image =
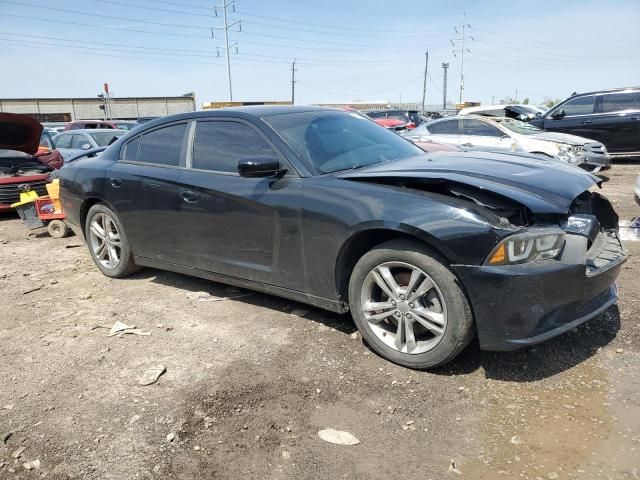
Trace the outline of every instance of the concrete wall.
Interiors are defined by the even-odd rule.
[[[105,112],[99,108],[102,103],[101,98],[52,98],[50,99],[0,99],[0,112],[7,112],[36,115],[51,114],[63,114],[68,115],[70,120],[95,119],[105,119]],[[172,114],[196,111],[195,96],[181,96],[179,97],[139,97],[111,98],[111,117],[115,119],[134,119],[147,116],[163,116]]]

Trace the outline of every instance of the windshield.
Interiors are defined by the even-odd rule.
[[[92,132],[88,134],[95,140],[95,141],[99,147],[108,146],[124,134],[121,132]]]
[[[542,132],[542,130],[528,123],[518,120],[510,118],[493,119],[497,122],[508,129],[516,133],[527,135],[535,134]]]
[[[264,121],[278,133],[310,171],[320,174],[358,168],[420,154],[421,150],[408,141],[378,125],[355,114],[343,112],[320,111],[288,114],[265,117]]]

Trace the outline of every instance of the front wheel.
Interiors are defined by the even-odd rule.
[[[395,363],[412,368],[426,368],[441,365],[453,359],[468,345],[475,332],[472,313],[467,299],[454,274],[438,256],[416,242],[402,240],[386,242],[365,254],[357,263],[351,275],[349,289],[349,302],[353,318],[363,337],[374,350],[383,357]]]
[[[91,207],[87,215],[85,225],[85,234],[90,253],[95,263],[104,275],[114,278],[124,277],[138,270],[134,262],[132,253],[120,221],[115,213],[104,204],[96,204]]]

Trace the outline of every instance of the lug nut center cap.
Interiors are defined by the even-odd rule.
[[[397,303],[397,307],[396,307],[399,312],[404,315],[404,314],[408,313],[411,309],[409,306],[408,302],[404,301],[401,301]]]

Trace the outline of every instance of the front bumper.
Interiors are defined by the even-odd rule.
[[[458,265],[453,267],[465,286],[474,313],[481,348],[485,350],[508,351],[542,342],[563,333],[596,316],[617,301],[616,281],[622,265],[626,260],[622,246],[616,236],[617,246],[607,246],[597,258],[588,260],[586,264],[571,265],[555,261],[506,266],[472,266]]]
[[[588,153],[586,154],[582,154],[577,157],[576,165],[587,165],[593,167],[600,167],[600,170],[605,170],[611,168],[611,157],[607,154],[600,154]]]

